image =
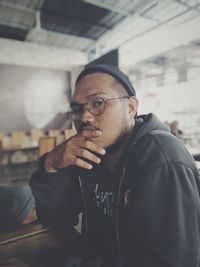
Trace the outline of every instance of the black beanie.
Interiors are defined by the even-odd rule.
[[[90,65],[86,66],[84,70],[80,73],[76,81],[76,84],[85,76],[92,73],[99,72],[105,73],[110,75],[120,82],[126,90],[128,92],[129,96],[136,96],[136,92],[127,75],[126,75],[118,69],[118,68],[111,65],[108,65],[101,64],[97,65]]]

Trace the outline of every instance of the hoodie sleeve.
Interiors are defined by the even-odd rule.
[[[55,173],[48,173],[39,168],[32,176],[30,182],[31,187],[34,197],[35,197],[37,214],[40,222],[47,226],[54,227],[63,226],[67,224],[72,225],[76,225],[78,222],[78,215],[81,211],[82,207],[82,201],[77,177],[75,177],[71,168],[66,168],[62,169]]]
[[[186,267],[191,266],[196,267],[200,267],[200,201],[198,188],[199,180],[199,174],[194,172],[188,167],[182,164],[176,163],[171,163],[167,164],[163,164],[158,168],[149,170],[138,175],[137,183],[133,189],[131,210],[131,218],[129,226],[129,230],[131,243],[132,257],[121,259],[119,266],[150,267],[178,267],[176,266]]]

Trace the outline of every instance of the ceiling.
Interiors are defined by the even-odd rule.
[[[112,30],[114,26],[125,18],[125,15],[80,0],[31,0],[33,1],[25,0],[0,0],[0,37],[24,41],[43,43],[53,46],[68,48],[71,48],[84,51],[90,46],[101,36],[108,31]]]
[[[200,0],[90,0],[0,0],[0,37],[5,38],[22,41],[45,44],[45,45],[77,50],[86,52],[94,57],[99,56],[112,49],[119,47],[123,57],[122,66],[136,66],[141,62],[157,66],[169,64],[175,66],[183,64],[183,57],[188,65],[200,64]],[[192,57],[195,63],[187,59]]]

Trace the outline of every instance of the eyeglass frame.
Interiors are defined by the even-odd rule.
[[[77,104],[79,103],[74,103],[75,106],[80,107],[77,109],[78,113],[77,111],[77,116],[82,114],[85,109],[84,107],[86,107],[87,111],[91,112],[89,113],[96,117],[97,116],[99,116],[104,113],[105,109],[106,109],[106,105],[109,101],[113,100],[122,99],[128,99],[131,97],[126,95],[127,96],[116,97],[105,99],[103,97],[97,96],[94,98],[90,99],[85,103]],[[96,99],[101,99],[103,101],[104,105],[102,112],[101,112],[97,114],[92,113],[91,110],[92,105],[89,105],[89,102],[91,102],[95,100]],[[74,111],[71,111],[67,112],[67,115],[71,116],[75,115],[76,116],[75,112]],[[73,102],[71,105],[72,108],[73,104]]]

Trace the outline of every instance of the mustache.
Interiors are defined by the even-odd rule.
[[[78,128],[78,132],[82,132],[82,131],[87,129],[96,130],[101,130],[99,128],[94,126],[94,125],[87,123],[81,123]]]

